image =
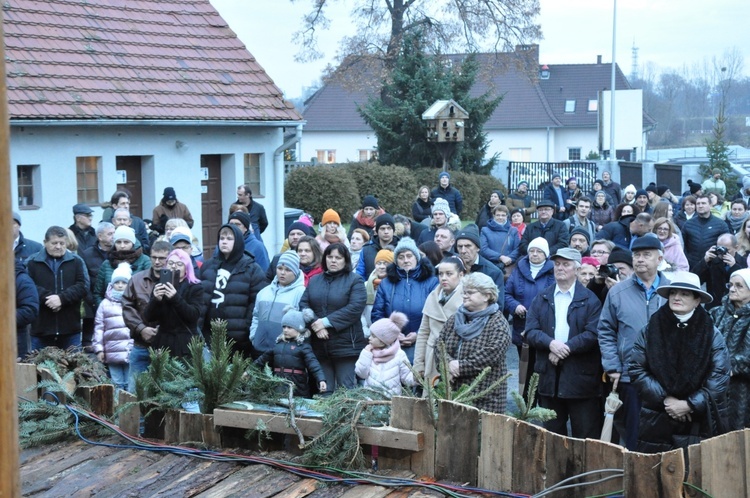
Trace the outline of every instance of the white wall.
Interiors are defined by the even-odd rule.
[[[510,148],[531,148],[531,154],[530,161],[546,161],[548,149],[548,138],[550,150],[554,147],[555,138],[553,129],[548,135],[546,129],[534,130],[518,129],[520,130],[488,130],[488,139],[490,143],[488,150],[488,157],[490,157],[495,153],[500,153],[500,159],[505,160],[512,160]]]
[[[597,130],[594,128],[559,128],[555,130],[555,146],[551,161],[553,162],[568,161],[568,148],[581,148],[581,160],[584,160],[587,155],[591,150],[598,151],[598,143]]]
[[[270,253],[283,236],[283,213],[276,213],[273,207],[274,184],[273,171],[273,152],[282,142],[282,131],[279,127],[103,126],[90,127],[68,126],[12,126],[10,147],[12,207],[21,213],[23,235],[41,241],[47,228],[52,225],[69,226],[73,221],[72,206],[77,203],[76,156],[100,156],[99,202],[107,202],[116,188],[116,157],[126,155],[143,156],[142,178],[143,212],[145,218],[150,218],[152,209],[160,200],[164,187],[174,186],[179,200],[189,206],[197,227],[202,226],[202,210],[200,164],[201,155],[218,154],[222,156],[222,210],[228,213],[228,207],[236,198],[236,187],[244,182],[244,153],[262,153],[261,189],[264,196],[254,195],[255,199],[266,207],[270,227],[262,235]],[[38,189],[39,209],[18,209],[16,165],[39,164],[41,171],[41,183]],[[94,222],[100,221],[102,209],[94,206]],[[178,139],[187,145],[180,149],[175,146]],[[193,229],[194,234],[199,238],[203,235],[200,229]]]
[[[342,131],[311,131],[303,130],[300,146],[301,150],[299,161],[310,161],[312,157],[316,159],[318,150],[336,150],[336,162],[359,161],[359,150],[371,150],[377,148],[377,139],[374,131],[354,131],[350,132]]]
[[[617,150],[637,148],[637,158],[642,157],[643,135],[643,107],[642,90],[616,90],[615,95],[615,146]],[[603,150],[610,150],[611,91],[602,91],[602,118],[601,122]]]

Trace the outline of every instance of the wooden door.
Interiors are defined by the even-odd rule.
[[[222,209],[221,174],[221,155],[201,155],[201,167],[202,179],[201,183],[202,199],[202,217],[203,221],[202,236],[204,256],[206,259],[210,258],[216,244],[218,230],[224,222]]]
[[[130,214],[143,218],[142,187],[142,179],[141,156],[116,156],[117,182],[116,190],[124,190],[130,193]],[[152,214],[148,213],[149,217]]]

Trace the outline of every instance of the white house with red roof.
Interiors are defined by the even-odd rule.
[[[160,202],[164,187],[175,187],[178,199],[189,207],[195,219],[194,233],[208,250],[216,243],[218,227],[225,222],[238,185],[250,183],[256,201],[264,205],[270,224],[263,236],[269,251],[275,251],[283,238],[283,151],[300,137],[302,119],[268,75],[207,0],[109,2],[104,0],[15,0],[2,7],[11,135],[11,180],[13,208],[22,215],[24,235],[39,241],[49,225],[71,225],[73,204],[85,202],[95,210],[94,222],[101,220],[101,208],[118,188],[125,187],[133,193],[131,212],[150,219],[153,207]]]
[[[539,65],[538,45],[518,46],[515,52],[500,54],[478,54],[479,60],[485,71],[478,76],[471,93],[476,97],[489,91],[493,95],[503,95],[503,100],[483,127],[490,141],[489,154],[499,153],[501,159],[515,161],[553,162],[584,160],[589,151],[609,150],[609,97],[611,65],[602,63],[600,57],[596,64]],[[313,158],[321,163],[367,160],[376,154],[377,137],[357,112],[357,106],[364,106],[370,97],[378,95],[379,86],[375,84],[363,89],[343,83],[333,78],[307,101],[303,114],[306,121],[300,156],[305,161]],[[647,133],[654,121],[643,113],[641,90],[632,89],[618,66],[616,73],[616,145],[618,158],[632,160],[641,157]],[[450,55],[453,65],[460,64],[464,55]],[[373,77],[368,81],[379,81]]]

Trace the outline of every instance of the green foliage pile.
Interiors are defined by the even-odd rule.
[[[285,199],[287,206],[301,209],[313,216],[316,221],[320,220],[324,211],[330,208],[334,209],[340,214],[342,222],[346,222],[361,205],[361,200],[355,180],[343,167],[321,166],[299,168],[288,174],[285,181]]]
[[[341,217],[343,223],[347,223],[351,217],[361,206],[361,199],[366,195],[375,195],[388,213],[411,216],[411,206],[416,198],[420,185],[427,185],[431,190],[438,185],[439,169],[433,168],[410,169],[394,165],[384,166],[376,162],[342,164],[334,167],[322,166],[299,168],[287,174],[285,189],[285,199],[288,206],[301,209],[313,215],[316,221],[320,220],[324,211],[330,208],[335,209]],[[497,189],[508,192],[501,181],[489,175],[473,174],[456,171],[451,171],[451,184],[461,191],[464,201],[462,220],[473,220],[481,207],[487,202],[492,191]]]
[[[30,353],[24,361],[30,363],[40,366],[44,364],[53,364],[56,372],[65,377],[69,373],[73,374],[71,378],[77,386],[85,386],[96,385],[106,383],[111,383],[106,370],[103,364],[81,350],[77,348],[71,348],[67,350],[63,350],[55,347],[48,347],[41,350]]]

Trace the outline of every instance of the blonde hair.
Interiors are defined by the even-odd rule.
[[[464,289],[472,289],[489,296],[489,305],[498,301],[498,289],[493,279],[484,273],[476,272],[475,273],[471,273],[463,277],[461,281]]]

